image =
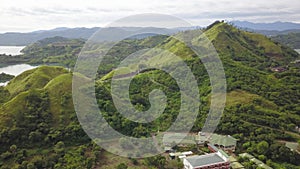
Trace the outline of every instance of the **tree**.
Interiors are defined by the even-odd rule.
[[[243,149],[246,149],[250,147],[251,146],[251,142],[247,142],[242,145]]]
[[[264,155],[266,154],[269,148],[269,144],[265,141],[260,141],[262,142],[258,143],[256,149],[259,154]]]
[[[27,169],[36,169],[35,165],[32,163],[28,163],[27,165]]]
[[[126,164],[122,163],[120,163],[117,167],[117,169],[127,169],[128,167]]]
[[[10,145],[10,151],[14,154],[15,154],[17,150],[17,146],[16,145],[12,145],[11,147]]]
[[[138,163],[137,159],[133,158],[130,158],[131,162],[132,160],[133,165],[137,165]]]
[[[63,155],[65,152],[65,146],[64,142],[60,141],[54,146],[54,149],[55,153],[60,154],[58,155]]]
[[[263,155],[259,155],[258,158],[259,160],[264,161],[266,160],[266,157]]]
[[[151,157],[145,159],[146,164],[150,165],[148,166],[153,166],[157,167],[161,169],[163,169],[166,163],[166,158],[164,156],[158,155],[157,156]]]

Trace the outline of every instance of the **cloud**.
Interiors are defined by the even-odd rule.
[[[273,0],[269,3],[261,0],[217,0],[213,1],[209,0],[191,0],[187,1],[179,0],[117,0],[113,0],[109,1],[105,0],[45,0],[41,1],[29,0],[24,1],[20,0],[1,0],[0,13],[1,24],[0,32],[13,31],[22,31],[44,29],[52,28],[61,26],[72,27],[82,27],[103,26],[117,19],[130,15],[144,13],[160,13],[174,15],[193,23],[195,25],[206,25],[217,19],[234,20],[245,20],[257,22],[292,21],[300,23],[300,1],[296,0]]]

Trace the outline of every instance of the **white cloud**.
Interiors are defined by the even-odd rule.
[[[62,26],[67,27],[83,27],[102,26],[119,18],[134,14],[147,13],[160,13],[174,15],[182,18],[196,25],[206,25],[218,19],[235,20],[247,20],[257,22],[291,21],[296,22],[300,22],[300,1],[296,0],[274,0],[270,1],[254,0],[216,0],[214,1],[208,0],[122,0],[61,0],[0,0],[0,17],[1,21],[0,32],[15,31],[29,31],[43,29],[48,29]]]

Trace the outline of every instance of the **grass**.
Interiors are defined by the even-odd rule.
[[[16,77],[9,83],[6,87],[9,91],[11,95],[11,99],[2,106],[0,110],[0,125],[8,127],[13,127],[13,122],[12,118],[20,112],[24,111],[27,107],[26,97],[30,94],[31,89],[37,90],[38,92],[42,92],[47,91],[49,95],[50,105],[50,110],[55,120],[53,121],[57,122],[61,115],[67,112],[74,112],[74,107],[73,107],[71,94],[72,88],[72,76],[67,70],[62,67],[51,66],[42,66],[35,69],[27,71]],[[64,116],[70,116],[67,114]],[[69,119],[68,117],[64,119]],[[65,101],[62,99],[66,99]],[[62,103],[65,102],[65,104]]]
[[[242,90],[234,90],[236,91],[232,91],[228,93],[227,92],[226,101],[226,105],[228,106],[232,106],[238,104],[245,104],[253,102],[254,99],[262,98],[261,97],[255,94],[252,94]]]
[[[50,80],[59,75],[65,73],[67,73],[67,70],[62,67],[61,67],[39,66],[38,68],[26,71],[20,75],[11,80],[7,86],[6,85],[6,89],[10,92],[12,96],[16,96],[18,93],[31,89],[40,89],[44,87]]]
[[[138,163],[137,165],[134,165],[131,160],[125,157],[117,156],[108,152],[105,151],[101,156],[101,160],[96,168],[99,167],[105,169],[114,169],[121,163],[123,163],[127,165],[128,167],[128,169],[148,169],[149,167],[143,165],[144,161],[143,159],[137,159]]]
[[[72,94],[71,96],[72,90],[72,74],[68,73],[67,74],[63,74],[58,76],[50,81],[50,82],[43,88],[49,92],[50,106],[50,111],[53,115],[54,121],[59,122],[59,116],[65,113],[66,112],[74,112],[74,107],[72,103]],[[66,116],[68,116],[67,113]],[[67,119],[69,118],[64,118]],[[69,121],[64,121],[67,122]]]

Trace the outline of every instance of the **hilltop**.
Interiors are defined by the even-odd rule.
[[[299,57],[298,53],[282,44],[273,41],[269,38],[263,35],[255,33],[240,30],[226,23],[218,22],[212,25],[206,30],[204,32],[212,42],[221,57],[226,57],[232,60],[240,62],[248,66],[256,68],[260,70],[265,70],[271,67],[280,66],[285,66]]]

